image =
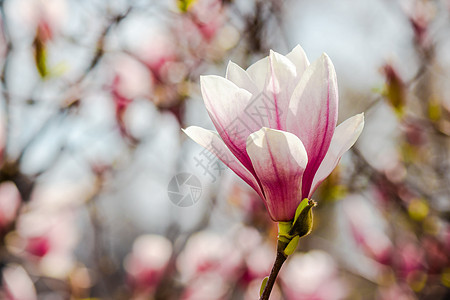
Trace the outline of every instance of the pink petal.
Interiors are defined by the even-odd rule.
[[[302,198],[301,190],[302,182],[302,177],[308,161],[307,154],[302,142],[298,137],[291,133],[272,129],[265,127],[249,136],[248,140],[247,151],[264,192],[267,207],[271,218],[275,221],[289,221],[293,219],[296,209]]]
[[[36,291],[33,282],[26,271],[21,265],[15,264],[10,264],[4,267],[3,272],[3,284],[6,295],[5,294],[6,299],[29,300],[37,299]]]
[[[226,165],[248,184],[262,197],[263,197],[261,190],[257,181],[250,171],[248,170],[241,164],[227,147],[217,133],[200,127],[195,126],[191,126],[184,130],[183,130],[190,138],[203,147],[209,151],[214,154]]]
[[[364,114],[362,113],[350,118],[340,124],[336,129],[332,138],[329,149],[326,155],[316,173],[312,184],[312,188],[309,196],[311,196],[323,180],[332,172],[340,160],[340,159],[345,152],[351,148],[358,138],[362,131],[364,126]]]
[[[212,76],[201,76],[201,89],[205,105],[212,121],[222,139],[231,151],[247,169],[252,170],[251,162],[246,152],[246,140],[249,135],[260,128],[245,113],[248,106],[252,98],[252,94],[244,89],[240,88],[232,82],[222,77]]]
[[[307,197],[309,193],[314,176],[327,152],[336,126],[338,110],[338,95],[336,75],[333,64],[327,55],[323,54],[322,56],[307,68],[294,91],[289,106],[290,112],[287,117],[287,130],[293,133],[299,137],[303,143],[308,154],[309,162],[303,177],[303,188],[302,193],[303,197]]]
[[[247,115],[257,124],[255,131],[262,127],[266,127],[284,130],[286,126],[286,121],[290,97],[295,87],[298,80],[296,73],[296,67],[293,62],[284,56],[271,50],[269,56],[258,61],[248,68],[246,72],[241,69],[232,63],[229,64],[226,77],[240,87],[244,88],[253,93],[253,98],[249,106],[246,111]]]

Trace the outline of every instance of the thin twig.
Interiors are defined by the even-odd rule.
[[[261,296],[260,300],[269,300],[270,295],[274,285],[279,272],[287,257],[284,253],[284,249],[285,249],[287,245],[286,244],[279,241],[278,242],[277,251],[277,255],[272,269],[268,279],[267,283]]]

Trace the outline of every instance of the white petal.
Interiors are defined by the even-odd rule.
[[[302,198],[301,189],[302,176],[307,164],[308,159],[306,151],[302,143],[298,137],[291,133],[272,129],[265,127],[249,136],[248,140],[247,151],[264,192],[267,207],[273,220],[278,221],[289,221],[294,217],[295,211]]]
[[[226,74],[226,78],[235,84],[239,87],[244,89],[248,91],[253,94],[257,93],[259,92],[255,84],[246,71],[232,61],[229,61],[227,68]]]
[[[259,91],[262,91],[266,83],[266,78],[269,71],[269,58],[266,56],[253,64],[249,67],[248,67],[246,71],[257,87]]]
[[[297,78],[300,78],[303,74],[304,72],[310,64],[305,52],[304,52],[303,48],[299,45],[297,45],[291,52],[286,55],[287,58],[296,66]]]
[[[215,155],[226,165],[231,169],[248,184],[262,197],[262,193],[256,180],[249,170],[248,170],[241,164],[227,147],[220,137],[217,133],[200,127],[195,126],[191,126],[186,129],[182,129],[190,138],[203,147]]]
[[[284,56],[274,51],[270,50],[269,61],[269,76],[267,84],[267,90],[271,92],[276,94],[280,93],[280,88],[286,88],[290,82],[291,83],[295,80],[296,74],[296,68],[294,64],[290,60]]]
[[[364,126],[364,114],[362,113],[350,118],[340,124],[336,129],[331,142],[330,147],[325,157],[316,173],[314,178],[310,195],[311,196],[317,188],[320,183],[332,172],[340,160],[340,159],[345,152],[351,148],[358,138],[362,131]]]
[[[264,92],[267,97],[273,103],[273,107],[267,107],[266,115],[271,116],[268,120],[268,127],[281,130],[286,130],[286,120],[289,107],[289,102],[296,83],[296,69],[294,64],[286,57],[274,51],[270,50],[269,61],[269,73],[266,79],[267,80]]]

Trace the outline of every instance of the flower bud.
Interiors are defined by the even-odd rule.
[[[313,200],[305,198],[301,202],[297,208],[292,226],[289,232],[289,236],[297,236],[302,237],[307,235],[311,232],[313,224],[313,219],[312,208],[318,204]]]

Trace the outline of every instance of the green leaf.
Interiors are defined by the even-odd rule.
[[[292,239],[284,250],[284,254],[287,256],[288,256],[294,253],[294,252],[297,247],[300,237],[297,235]]]
[[[267,284],[269,278],[267,275],[263,280],[261,284],[260,291],[260,297],[261,297],[264,290]]]

